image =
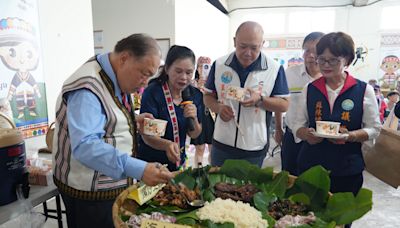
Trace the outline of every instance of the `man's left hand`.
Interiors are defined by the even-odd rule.
[[[142,134],[144,131],[144,118],[147,118],[154,119],[154,116],[150,113],[141,113],[143,114],[136,115],[135,118],[137,124],[137,128],[140,134]]]
[[[259,92],[249,88],[247,88],[247,93],[249,93],[245,96],[249,97],[244,100],[245,101],[239,102],[245,107],[249,107],[256,106],[259,101],[261,96]]]

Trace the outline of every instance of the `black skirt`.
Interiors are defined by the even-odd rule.
[[[203,114],[202,123],[202,131],[198,137],[194,139],[191,139],[191,144],[196,145],[208,144],[212,144],[213,135],[215,123],[210,112],[208,108],[205,108],[205,110]]]

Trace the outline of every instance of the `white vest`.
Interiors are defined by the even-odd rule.
[[[53,142],[53,170],[55,178],[62,183],[77,190],[88,191],[103,191],[127,186],[127,179],[115,180],[102,174],[95,170],[89,168],[75,159],[72,155],[70,140],[68,132],[68,122],[66,117],[67,105],[64,95],[68,92],[83,88],[88,89],[98,97],[105,111],[107,121],[104,127],[106,132],[103,140],[107,143],[112,145],[120,151],[131,153],[133,152],[134,138],[133,122],[127,110],[123,108],[119,101],[115,98],[113,88],[112,81],[104,74],[100,75],[102,69],[95,59],[91,59],[77,70],[76,72],[65,81],[62,87],[62,91],[57,100],[56,107],[56,125]]]
[[[243,131],[243,136],[237,128],[233,120],[225,122],[218,116],[215,124],[214,139],[221,143],[244,150],[251,151],[262,150],[267,143],[267,119],[265,110],[255,107],[244,107],[236,101],[225,99],[225,93],[224,89],[229,85],[238,86],[240,87],[240,80],[238,75],[229,65],[232,61],[234,54],[231,54],[217,59],[215,63],[215,84],[219,101],[227,105],[232,105],[234,110],[236,120]],[[267,57],[262,52],[261,61],[261,65],[264,70],[258,70],[250,72],[246,79],[244,87],[253,89],[261,92],[262,96],[269,97],[274,87],[279,69],[279,65],[273,60]]]

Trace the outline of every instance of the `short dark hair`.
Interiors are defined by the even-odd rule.
[[[347,61],[346,66],[350,65],[352,61],[353,61],[355,57],[355,53],[354,42],[352,38],[348,35],[342,32],[335,32],[324,35],[317,44],[317,55],[321,55],[324,51],[325,49],[329,49],[329,50],[334,56],[347,58],[346,59]]]
[[[175,61],[188,58],[192,61],[193,65],[195,65],[195,60],[196,60],[194,52],[192,50],[185,46],[173,45],[169,50],[166,57],[165,64],[163,67],[162,71],[158,77],[150,81],[149,84],[153,82],[153,81],[157,81],[161,83],[162,84],[168,80],[168,75],[166,71],[166,69],[170,67]]]
[[[142,34],[141,33],[137,34],[133,34],[117,42],[117,43],[114,48],[114,52],[119,53],[126,51],[138,58],[144,57],[145,56],[150,53],[154,52],[155,53],[161,53],[160,48],[157,43],[155,39],[146,34]]]
[[[309,34],[304,38],[302,45],[302,48],[304,48],[305,43],[308,42],[318,40],[323,36],[325,35],[324,33],[320,32],[313,32]]]
[[[388,98],[394,95],[400,95],[400,93],[398,91],[394,90],[395,91],[392,91],[387,94],[387,98]]]

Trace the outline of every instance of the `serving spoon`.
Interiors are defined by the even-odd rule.
[[[200,194],[201,199],[197,199],[192,201],[189,201],[189,200],[185,194],[180,190],[180,188],[179,184],[176,183],[174,179],[172,179],[168,182],[174,186],[176,187],[178,194],[180,194],[184,199],[188,205],[192,207],[196,207],[196,208],[204,206],[204,200],[202,199],[202,195]]]

